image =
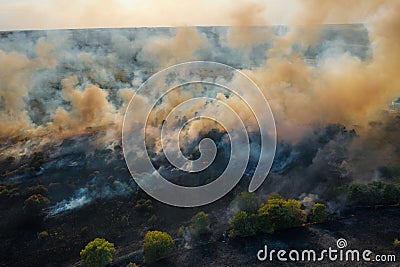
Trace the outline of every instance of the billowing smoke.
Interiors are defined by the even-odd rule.
[[[311,1],[310,6],[306,5],[293,20],[293,24],[297,25],[290,28],[286,34],[274,38],[272,48],[266,51],[268,58],[263,66],[249,70],[248,74],[255,79],[271,102],[278,124],[282,126],[281,136],[286,139],[299,126],[310,125],[314,126],[332,123],[341,123],[350,127],[359,126],[366,126],[371,120],[379,118],[381,110],[385,110],[390,102],[399,94],[399,81],[398,76],[392,72],[398,68],[398,35],[396,31],[399,20],[393,10],[399,10],[399,4],[394,1],[383,1],[379,3],[367,3],[362,7],[371,12],[365,25],[367,29],[366,35],[361,34],[350,36],[352,32],[363,31],[363,27],[356,25],[348,25],[343,28],[349,30],[347,34],[333,38],[335,31],[329,28],[335,26],[326,26],[325,30],[317,25],[322,23],[332,13],[337,14],[337,8],[343,11],[342,16],[350,14],[353,8],[360,8],[352,5]]]
[[[269,101],[277,123],[278,146],[269,188],[264,190],[266,194],[273,190],[283,192],[289,196],[298,196],[302,193],[323,196],[329,187],[355,181],[367,181],[384,178],[375,172],[379,166],[398,166],[399,154],[398,119],[388,111],[389,103],[400,95],[400,36],[398,30],[400,26],[400,3],[394,0],[384,1],[365,1],[361,6],[341,1],[333,3],[312,1],[303,4],[294,15],[287,26],[257,26],[267,22],[264,6],[247,2],[229,9],[234,27],[199,27],[73,30],[29,32],[3,32],[0,37],[0,137],[3,142],[31,139],[40,144],[36,149],[44,147],[47,140],[61,140],[82,134],[99,134],[94,142],[96,149],[107,149],[120,140],[123,116],[130,99],[141,84],[154,73],[173,64],[193,60],[207,60],[221,62],[240,69],[255,81]],[[152,157],[163,172],[173,172],[170,166],[164,166],[158,128],[169,111],[178,104],[200,93],[212,96],[227,103],[250,121],[254,120],[240,98],[226,92],[219,92],[214,88],[200,86],[194,89],[177,88],[158,102],[149,118],[149,147],[153,149]],[[223,129],[211,121],[193,121],[181,132],[186,155],[196,157],[199,135],[212,135],[218,138],[220,149],[229,151]],[[59,202],[53,209],[54,214],[80,206],[100,196],[110,196],[102,191],[82,188],[76,191],[71,199]],[[360,7],[356,14],[363,14],[365,24],[333,25],[320,25],[334,18],[348,18]],[[26,143],[20,150],[8,146],[1,150],[23,156],[31,148]],[[217,108],[209,104],[186,111],[189,115],[204,108]],[[383,146],[379,141],[382,137],[391,141]],[[253,169],[252,155],[246,174]],[[83,153],[94,154],[91,146]],[[257,128],[247,129],[256,136]],[[251,144],[257,148],[257,137]],[[205,173],[209,177],[215,174]]]
[[[100,127],[108,126],[118,121],[114,107],[107,99],[108,93],[97,86],[90,84],[85,87],[83,92],[74,88],[77,82],[76,76],[62,81],[64,100],[71,103],[69,112],[62,108],[58,108],[53,116],[53,124],[60,132],[64,129],[85,129],[89,127]]]

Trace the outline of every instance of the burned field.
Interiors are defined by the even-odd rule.
[[[100,150],[97,145],[105,133],[88,131],[71,136],[56,136],[48,139],[26,140],[11,140],[1,148],[9,155],[17,151],[26,151],[28,147],[37,147],[30,154],[15,158],[2,158],[1,203],[1,213],[2,265],[7,266],[61,266],[80,265],[79,251],[91,240],[100,236],[114,243],[117,249],[111,266],[124,266],[131,261],[143,265],[143,237],[148,230],[160,230],[170,233],[175,241],[177,251],[156,265],[163,266],[214,265],[243,265],[254,266],[263,265],[256,259],[256,252],[266,244],[273,249],[322,249],[335,244],[337,238],[346,238],[350,246],[359,249],[370,249],[377,253],[396,254],[399,248],[392,244],[400,234],[399,221],[400,213],[398,191],[390,200],[387,193],[380,195],[372,190],[359,193],[351,191],[351,185],[366,184],[374,181],[354,182],[355,164],[349,157],[349,150],[340,150],[332,153],[331,142],[340,142],[347,145],[358,139],[356,132],[347,130],[341,125],[332,125],[323,129],[317,130],[312,135],[296,145],[279,144],[274,164],[269,178],[257,193],[258,200],[264,202],[271,193],[277,192],[285,198],[299,199],[305,211],[315,202],[325,203],[329,211],[328,221],[320,224],[306,224],[302,226],[277,231],[272,234],[261,233],[246,237],[233,237],[229,234],[231,227],[230,222],[238,209],[236,201],[238,195],[246,190],[248,181],[246,177],[233,191],[219,201],[203,207],[190,209],[172,207],[152,199],[137,187],[127,169],[119,142],[115,141]],[[210,216],[209,232],[197,237],[188,231],[182,234],[180,228],[189,226],[194,215],[202,210]],[[375,169],[377,179],[383,183],[396,187],[399,181],[398,168],[380,166]],[[49,201],[45,206],[28,211],[27,199],[33,195],[41,195]],[[397,132],[400,118],[389,116],[391,131]],[[292,186],[296,183],[304,183],[303,187]],[[158,165],[167,169],[161,160]],[[213,134],[217,141],[219,134]],[[283,266],[278,261],[275,266]],[[302,266],[300,262],[292,266]]]
[[[80,266],[85,264],[84,251],[94,241],[109,245],[112,260],[98,266],[127,266],[130,262],[144,266],[311,266],[307,263],[259,262],[256,253],[266,245],[272,249],[325,249],[330,246],[335,247],[337,239],[346,238],[349,248],[369,249],[376,254],[398,254],[400,243],[400,168],[399,61],[398,34],[386,29],[397,29],[399,24],[397,12],[382,13],[367,24],[327,25],[311,29],[285,26],[247,27],[245,36],[241,27],[207,27],[98,29],[4,32],[0,34],[0,231],[0,266]],[[250,144],[250,153],[244,157],[248,161],[242,179],[227,195],[213,203],[198,208],[178,208],[161,203],[144,193],[137,185],[127,167],[121,138],[125,112],[136,90],[153,74],[175,64],[194,60],[219,62],[236,68],[252,79],[268,101],[275,119],[277,141],[274,162],[266,180],[255,193],[248,193],[248,186],[257,166],[260,155],[261,129],[254,127],[254,116],[247,116],[243,101],[233,93],[211,85],[179,86],[156,101],[146,123],[146,153],[156,171],[178,185],[195,186],[211,183],[223,173],[230,159],[231,141],[225,128],[211,120],[190,120],[191,116],[205,113],[209,108],[216,114],[219,110],[216,101],[208,101],[184,111],[171,128],[179,130],[180,147],[173,148],[192,160],[200,158],[199,142],[204,138],[213,139],[218,154],[210,167],[195,174],[188,174],[168,162],[158,134],[170,111],[187,100],[200,96],[219,100],[243,117]],[[162,250],[147,245],[154,235],[166,243]],[[375,266],[364,262],[341,263],[345,266]],[[154,95],[143,95],[142,103],[152,102]],[[131,126],[140,133],[145,126],[134,122]],[[133,112],[143,112],[140,102]],[[336,262],[323,261],[328,266],[337,266]],[[183,131],[173,126],[185,124]],[[142,160],[142,156],[139,151],[135,160]],[[172,75],[167,80],[180,79]]]

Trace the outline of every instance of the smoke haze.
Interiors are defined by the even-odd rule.
[[[353,181],[370,181],[382,178],[375,173],[379,166],[398,166],[399,156],[398,119],[389,112],[389,104],[400,95],[400,32],[400,3],[396,1],[334,1],[308,1],[291,9],[285,26],[259,26],[273,23],[273,19],[265,15],[276,9],[275,4],[261,5],[248,0],[228,7],[229,27],[197,27],[75,30],[1,32],[0,40],[0,137],[4,142],[40,138],[42,144],[55,138],[61,142],[65,138],[95,132],[102,132],[93,144],[102,150],[119,142],[124,113],[131,98],[140,85],[154,73],[174,64],[195,60],[210,60],[230,65],[241,70],[255,81],[269,102],[276,121],[279,142],[276,160],[273,169],[271,190],[284,191],[289,195],[312,194],[320,196],[339,177]],[[158,103],[149,119],[149,133],[155,159],[162,161],[162,151],[157,128],[170,110],[178,104],[200,93],[215,96],[252,121],[241,99],[218,88],[196,87],[195,89],[177,88]],[[214,129],[224,131],[212,121],[193,121],[182,132],[188,154],[194,151],[200,134],[208,134]],[[76,202],[85,203],[96,195],[88,191],[77,191],[71,201],[63,202],[64,206],[75,207]],[[364,24],[326,25],[334,19],[346,21],[353,17]],[[29,147],[1,149],[3,154],[13,153],[20,157]],[[79,16],[82,26],[94,20],[83,11]],[[89,1],[86,8],[100,11],[104,1],[95,4]],[[379,145],[379,139],[384,137],[391,141],[385,145]],[[191,114],[205,107],[194,107],[186,112]],[[256,128],[249,127],[250,132],[257,132]],[[225,145],[225,139],[221,137],[221,145]],[[182,5],[190,7],[186,1]]]

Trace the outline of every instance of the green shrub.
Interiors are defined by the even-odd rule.
[[[140,267],[136,264],[131,262],[127,264],[126,267]]]
[[[180,226],[177,232],[177,236],[180,238],[182,238],[184,236],[185,230],[185,226]]]
[[[258,226],[257,217],[255,214],[248,214],[244,211],[238,211],[240,212],[236,213],[232,220],[230,225],[231,227],[230,235],[233,237],[243,237],[252,236],[256,234],[258,230]]]
[[[45,156],[43,152],[34,152],[32,156],[31,157],[30,168],[35,171],[39,171],[42,164],[43,165],[45,163],[45,159],[44,161]]]
[[[242,211],[236,213],[231,222],[230,227],[231,225],[230,235],[233,237],[243,237],[255,235],[259,232],[268,233],[273,233],[277,231],[289,228],[301,226],[306,220],[306,213],[301,207],[301,203],[298,201],[293,199],[285,200],[277,194],[273,194],[267,201],[266,203],[261,205],[257,214],[249,213]],[[317,203],[313,209],[311,218],[319,222],[325,221],[328,214],[325,205]]]
[[[43,209],[49,207],[50,203],[49,199],[40,194],[34,194],[26,199],[24,202],[24,206],[23,208],[26,214],[32,216],[37,216],[41,214]]]
[[[129,220],[128,216],[124,215],[121,217],[121,222],[124,226],[128,226],[129,224]]]
[[[258,214],[260,229],[262,232],[271,233],[280,230],[288,228],[300,226],[305,220],[305,212],[301,208],[300,202],[292,199],[286,201],[278,198],[268,199],[267,203],[263,204],[260,208]]]
[[[154,209],[153,205],[151,200],[139,199],[134,207],[134,208],[136,211],[141,212],[148,213],[153,211]]]
[[[153,215],[149,218],[148,223],[152,226],[150,227],[155,228],[155,225],[158,219],[159,218],[155,215]]]
[[[348,187],[348,200],[351,204],[362,205],[368,205],[391,204],[400,203],[400,188],[394,184],[381,182],[373,182],[368,184],[354,184]]]
[[[315,203],[313,207],[310,214],[310,221],[313,222],[318,223],[322,223],[326,221],[328,216],[327,207],[323,204],[319,203]]]
[[[400,203],[400,189],[398,186],[391,184],[386,184],[383,189],[383,200],[384,204],[393,204]]]
[[[25,193],[26,195],[30,195],[37,194],[46,195],[48,194],[48,190],[45,186],[41,185],[36,185],[38,186],[27,187]]]
[[[97,238],[92,241],[88,243],[85,247],[80,253],[81,258],[85,266],[90,267],[103,267],[112,262],[112,257],[115,252],[114,244],[109,242],[102,238]]]
[[[6,186],[2,185],[0,185],[0,196],[9,196],[9,191]]]
[[[159,231],[148,231],[144,238],[144,258],[146,263],[151,263],[165,258],[169,256],[173,253],[175,249],[175,245],[173,240],[171,236],[167,233]]]
[[[210,222],[209,215],[202,211],[201,211],[194,216],[191,221],[190,229],[193,235],[200,235],[208,233],[210,229],[209,228]]]
[[[380,203],[383,198],[383,196],[381,190],[377,190],[378,188],[377,186],[367,185],[362,184],[358,185],[354,185],[350,185],[350,200],[355,203],[363,205],[367,205],[376,203]]]
[[[256,196],[255,193],[251,192],[243,192],[238,196],[237,201],[239,210],[242,211],[246,212],[248,214],[256,214],[260,206],[259,204]]]
[[[45,239],[49,237],[49,235],[47,231],[43,231],[39,233],[38,236],[39,239]]]
[[[400,168],[393,167],[389,166],[379,166],[377,170],[383,177],[391,179],[392,178],[398,176],[400,176]]]

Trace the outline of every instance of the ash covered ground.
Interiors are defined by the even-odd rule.
[[[348,151],[332,152],[331,144],[337,140],[345,144],[358,138],[355,131],[349,131],[340,125],[331,125],[326,128],[317,130],[310,137],[296,145],[279,144],[275,161],[269,177],[257,193],[259,200],[264,201],[270,193],[277,192],[287,198],[298,198],[306,208],[316,201],[326,203],[330,211],[330,220],[323,224],[285,230],[271,235],[261,234],[246,238],[231,238],[228,234],[230,228],[229,223],[236,210],[235,199],[238,194],[246,190],[250,178],[245,176],[237,187],[225,197],[212,204],[202,207],[190,209],[172,207],[154,200],[149,197],[136,186],[128,171],[123,157],[120,143],[116,142],[104,149],[96,149],[96,143],[103,133],[90,132],[68,137],[54,138],[45,142],[43,147],[38,146],[44,139],[18,141],[5,145],[9,149],[23,151],[34,144],[39,150],[15,160],[2,161],[2,180],[1,209],[2,265],[7,266],[29,266],[33,265],[54,266],[79,266],[79,251],[91,240],[97,237],[103,237],[115,243],[117,250],[112,266],[124,266],[130,261],[143,264],[142,239],[147,230],[156,229],[169,232],[174,238],[178,248],[178,252],[157,265],[162,266],[202,266],[207,265],[257,266],[261,264],[256,257],[256,252],[266,244],[272,249],[322,249],[335,244],[337,238],[346,238],[351,246],[360,249],[371,249],[376,253],[397,254],[398,250],[393,244],[393,240],[400,234],[398,220],[400,216],[400,208],[396,205],[375,205],[369,206],[351,205],[342,189],[353,182]],[[211,217],[211,232],[199,239],[189,235],[178,236],[179,227],[189,225],[192,217],[199,211],[206,211]],[[30,195],[39,193],[47,197],[51,203],[43,212],[43,216],[31,218],[24,210],[24,202]],[[373,179],[398,183],[399,175],[389,175],[385,168],[378,168]],[[39,151],[43,153],[40,167],[34,169]],[[397,121],[396,132],[400,126],[400,118],[394,117],[392,123]],[[153,215],[157,216],[157,222],[148,222]],[[45,238],[40,235],[44,230],[49,234]],[[338,266],[333,263],[326,262],[327,266]],[[285,264],[289,266],[298,266],[303,264]],[[283,266],[277,261],[274,266]]]

